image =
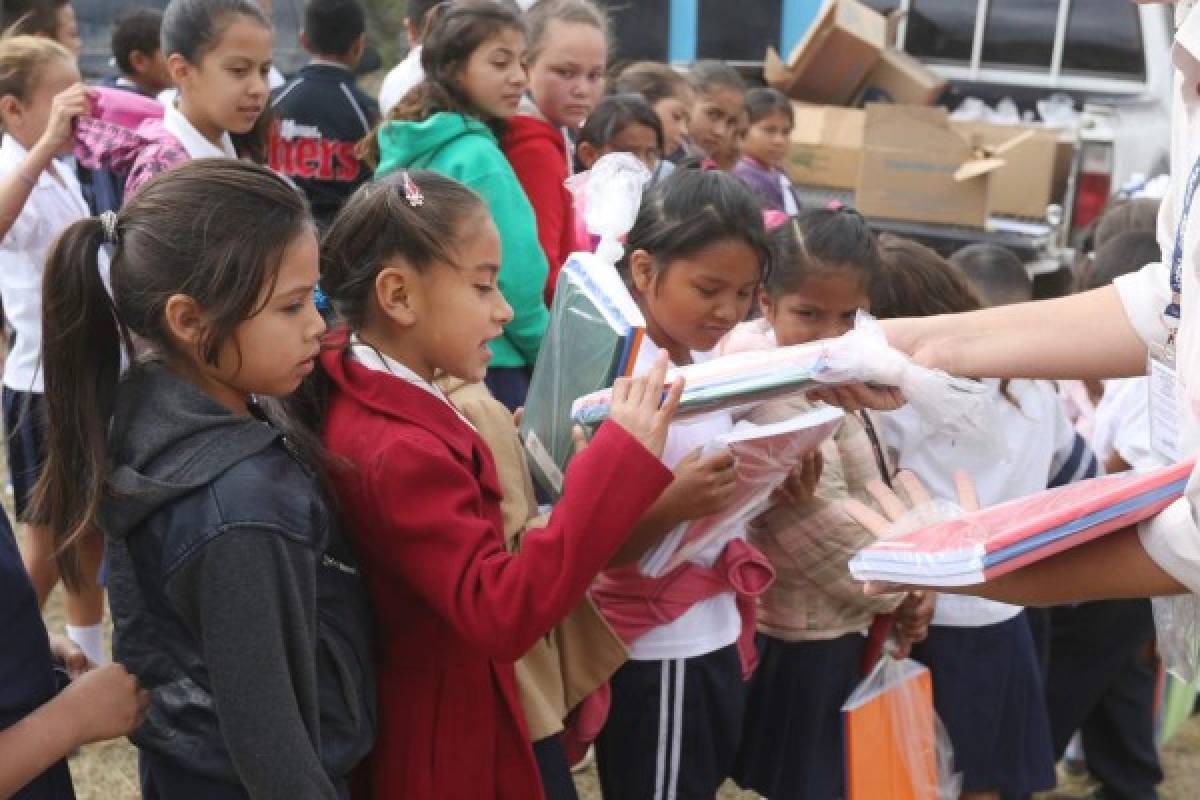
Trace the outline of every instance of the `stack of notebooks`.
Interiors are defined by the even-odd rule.
[[[631,373],[645,332],[645,321],[614,266],[591,253],[573,253],[559,275],[548,328],[533,375],[520,431],[534,479],[547,495],[555,499],[562,493],[563,473],[573,452],[571,406],[578,397],[611,386],[617,378]]]
[[[817,375],[821,374],[826,343],[820,342],[758,351],[741,352],[674,369],[668,375],[668,382],[681,374],[686,380],[676,419],[681,419],[697,414],[729,409],[761,402],[779,396],[818,387]],[[576,422],[587,425],[597,425],[608,417],[612,389],[603,389],[581,397],[571,406],[571,415]]]
[[[979,584],[1152,517],[1183,495],[1194,461],[1155,470],[1128,472],[1076,483],[970,513],[950,521],[877,541],[858,553],[849,562],[850,573],[857,579],[925,586],[962,586]]]

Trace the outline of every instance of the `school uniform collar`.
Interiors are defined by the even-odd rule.
[[[184,115],[173,105],[168,105],[165,111],[163,125],[180,143],[192,159],[205,158],[238,158],[230,136],[227,131],[222,133],[219,148],[200,133]]]
[[[426,391],[451,408],[460,418],[465,423],[474,429],[475,427],[470,421],[449,399],[444,391],[436,384],[427,380],[407,366],[372,346],[360,340],[356,334],[352,334],[350,340],[350,351],[353,357],[365,366],[375,371],[389,374]]]
[[[376,413],[427,429],[444,442],[453,452],[466,461],[473,461],[488,452],[477,432],[463,420],[458,411],[443,396],[440,402],[428,403],[430,390],[393,374],[387,374],[360,363],[350,351],[349,334],[344,329],[330,334],[327,340],[328,348],[321,356],[322,365],[335,384],[355,401]]]

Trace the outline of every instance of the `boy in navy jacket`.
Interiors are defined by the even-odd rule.
[[[370,180],[371,170],[359,161],[355,153],[356,143],[369,134],[380,117],[377,103],[355,85],[354,69],[364,53],[366,42],[364,11],[358,0],[309,0],[305,9],[305,23],[300,42],[314,59],[276,93],[273,103],[275,122],[271,132],[270,167],[294,181],[307,195],[319,226],[325,228],[344,202],[360,185]]]

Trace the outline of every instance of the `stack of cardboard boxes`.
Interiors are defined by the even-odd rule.
[[[916,59],[892,48],[895,23],[856,0],[825,0],[811,26],[785,63],[774,50],[768,50],[765,71],[767,82],[796,100],[796,122],[787,167],[796,184],[854,190],[856,207],[867,216],[982,227],[991,215],[1043,219],[1050,204],[1073,148],[1060,146],[1061,132],[1037,126],[1013,126],[951,120],[944,108],[933,106],[945,92],[946,82]]]

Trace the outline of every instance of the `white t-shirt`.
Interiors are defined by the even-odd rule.
[[[882,437],[898,468],[912,471],[924,482],[933,497],[953,502],[958,500],[953,474],[958,468],[966,471],[974,481],[981,506],[988,506],[1046,490],[1048,483],[1070,457],[1075,443],[1075,433],[1054,385],[1044,381],[1014,380],[1008,384],[1008,393],[1019,403],[1015,405],[1001,394],[997,379],[985,381],[991,392],[991,414],[995,424],[1002,428],[1007,451],[1002,459],[942,434],[932,435],[910,406],[880,416]],[[940,595],[933,620],[934,625],[972,627],[993,624],[1010,619],[1021,611],[1021,607],[968,596]]]
[[[5,315],[16,334],[15,341],[4,365],[3,382],[9,389],[40,393],[44,391],[43,376],[40,366],[42,338],[42,287],[46,258],[58,234],[71,223],[90,215],[77,180],[72,172],[53,160],[47,170],[43,171],[12,227],[0,243],[0,291]],[[17,170],[27,155],[26,149],[7,133],[0,144],[0,175],[7,175]],[[107,258],[100,253],[101,274],[106,276]]]
[[[1153,453],[1150,442],[1149,399],[1149,380],[1146,376],[1105,381],[1104,393],[1096,408],[1092,444],[1097,455],[1103,462],[1115,453],[1134,469],[1163,466],[1162,460]]]
[[[1169,258],[1174,249],[1175,234],[1192,168],[1200,153],[1200,11],[1189,9],[1178,30],[1172,52],[1175,67],[1171,146],[1171,182],[1159,212],[1158,239],[1164,255]],[[1177,371],[1180,385],[1179,410],[1180,452],[1189,457],[1200,451],[1200,280],[1200,207],[1194,207],[1183,241],[1182,298],[1181,324],[1177,336]],[[1197,511],[1200,507],[1200,466],[1191,476],[1185,495],[1156,517],[1140,525],[1141,541],[1150,557],[1164,570],[1194,593],[1200,593],[1200,526],[1197,521]],[[1164,343],[1168,333],[1163,312],[1170,300],[1169,264],[1156,263],[1114,281],[1131,324],[1146,343]]]
[[[641,661],[691,658],[709,653],[735,643],[741,630],[741,619],[737,609],[735,593],[729,591],[699,602],[673,622],[656,628],[634,641],[630,646],[630,658]],[[728,413],[715,413],[676,423],[671,426],[662,457],[663,464],[672,469],[686,455],[712,441],[715,437],[732,429],[733,419]],[[643,574],[652,575],[660,574],[668,559],[678,548],[687,524],[679,526],[642,557],[639,567]],[[634,374],[642,374],[652,367],[660,349],[646,338],[642,344],[634,368]],[[710,567],[719,556],[729,538],[712,542],[691,560]],[[707,360],[712,354],[692,353],[695,362]]]
[[[379,96],[379,104],[381,113],[385,118],[388,114],[410,90],[422,82],[425,76],[421,63],[421,55],[422,49],[419,45],[412,48],[404,59],[389,71],[381,86]]]

